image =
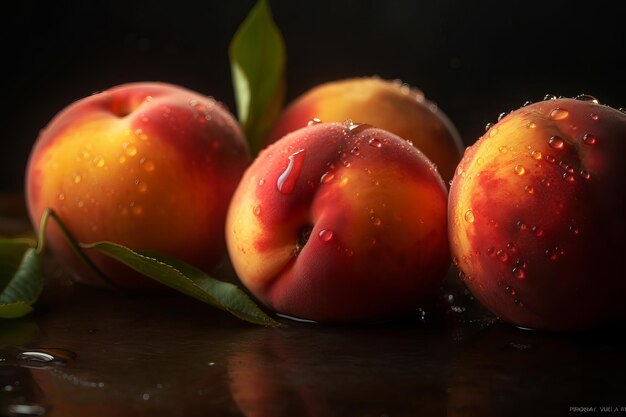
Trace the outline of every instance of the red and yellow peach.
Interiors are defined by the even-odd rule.
[[[626,286],[621,276],[621,251],[624,234],[624,191],[625,166],[622,160],[626,150],[626,114],[598,103],[591,97],[583,96],[578,99],[553,99],[526,106],[514,111],[488,130],[466,153],[458,167],[451,187],[449,205],[449,228],[452,256],[471,291],[486,306],[503,319],[521,326],[549,330],[572,330],[588,328],[624,316],[622,299]]]
[[[264,150],[246,172],[233,197],[227,219],[226,238],[231,259],[240,279],[257,298],[277,312],[300,318],[328,322],[339,322],[380,319],[416,310],[438,287],[449,265],[446,214],[447,191],[443,181],[431,162],[409,142],[383,130],[366,125],[331,123],[318,123],[293,132]]]
[[[158,251],[178,258],[205,269],[214,265],[225,252],[224,227],[226,213],[230,198],[243,172],[251,160],[245,139],[236,121],[222,105],[214,100],[178,86],[158,83],[134,83],[116,87],[76,102],[58,114],[41,133],[32,151],[28,165],[26,181],[26,197],[32,223],[37,227],[43,211],[48,207],[57,213],[77,240],[84,243],[105,240],[117,242],[133,249]],[[46,238],[53,251],[82,273],[79,279],[94,283],[98,282],[83,270],[55,224],[50,224]],[[153,282],[146,278],[120,272],[119,263],[92,255],[96,264],[118,284],[130,288],[152,286]]]

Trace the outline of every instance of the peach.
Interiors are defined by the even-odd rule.
[[[324,122],[342,122],[349,119],[359,123],[366,123],[393,133],[410,141],[428,157],[435,164],[446,183],[452,179],[456,166],[461,158],[463,146],[459,135],[452,124],[440,109],[430,101],[426,100],[422,92],[399,82],[386,81],[376,77],[347,79],[325,83],[310,90],[291,103],[281,116],[265,142],[272,143],[288,133],[305,126],[309,120],[316,118]]]
[[[246,172],[235,193],[228,212],[226,235],[229,254],[240,279],[259,300],[279,313],[305,319],[328,322],[342,322],[379,319],[413,311],[437,288],[449,265],[446,214],[447,191],[443,181],[431,162],[409,142],[383,130],[366,125],[331,123],[318,123],[293,132],[264,150]]]
[[[526,106],[514,111],[488,130],[466,153],[458,167],[451,187],[449,203],[449,229],[452,255],[468,287],[479,300],[500,317],[519,326],[550,330],[574,330],[592,327],[623,317],[622,298],[626,287],[622,278],[620,255],[624,233],[624,178],[626,173],[622,159],[626,149],[626,114],[601,104],[589,96],[579,96],[579,99],[553,99]]]
[[[134,83],[116,87],[76,102],[59,113],[41,133],[31,153],[26,173],[26,196],[30,217],[36,229],[43,211],[49,207],[58,214],[79,242],[106,240],[117,242],[133,249],[158,251],[181,259],[204,269],[212,267],[225,252],[224,227],[227,206],[241,176],[251,160],[246,141],[236,121],[222,105],[214,100],[178,86],[159,83]],[[49,224],[47,240],[52,250],[80,273],[79,280],[97,284],[97,279],[84,271],[55,224]],[[91,254],[96,264],[118,284],[128,288],[141,288],[157,284],[146,278],[130,274],[117,263]]]

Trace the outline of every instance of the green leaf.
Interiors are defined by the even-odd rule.
[[[89,244],[80,244],[83,249],[94,249],[119,261],[139,272],[159,282],[204,302],[229,312],[242,319],[257,324],[274,327],[283,326],[279,322],[275,321],[261,310],[246,294],[233,284],[222,282],[211,277],[194,267],[183,262],[163,255],[150,252],[137,252],[118,244],[110,242],[98,242]]]
[[[255,154],[260,150],[263,139],[279,115],[283,105],[285,93],[286,54],[284,41],[280,32],[273,20],[267,0],[259,0],[239,28],[231,41],[229,53],[238,116],[252,149]]]
[[[31,305],[38,299],[43,287],[43,275],[40,262],[39,255],[34,247],[34,242],[26,239],[0,239],[0,318],[18,318],[32,311]]]

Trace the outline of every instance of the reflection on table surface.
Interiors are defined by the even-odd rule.
[[[575,335],[549,334],[522,330],[498,321],[476,303],[451,271],[436,304],[401,321],[344,326],[332,326],[289,322],[285,329],[261,328],[241,321],[198,301],[174,294],[149,298],[74,285],[62,267],[51,262],[46,273],[47,286],[34,314],[22,319],[0,321],[0,415],[92,416],[372,416],[472,416],[571,415],[570,406],[626,406],[623,352],[626,346],[621,337],[624,325]]]

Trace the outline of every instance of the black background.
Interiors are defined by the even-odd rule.
[[[538,101],[547,93],[570,96],[586,92],[617,108],[626,106],[626,89],[624,78],[625,19],[615,3],[559,1],[530,2],[410,1],[318,1],[272,0],[273,15],[286,40],[288,59],[288,101],[318,83],[344,77],[377,74],[384,78],[399,79],[423,90],[454,122],[467,145],[472,143],[482,134],[485,123],[495,121],[499,113],[519,107],[525,100]],[[227,52],[229,40],[255,1],[160,1],[140,2],[19,2],[2,12],[3,100],[0,158],[0,191],[21,191],[27,156],[40,130],[59,111],[75,100],[118,84],[133,81],[162,81],[182,85],[216,98],[235,110]]]

